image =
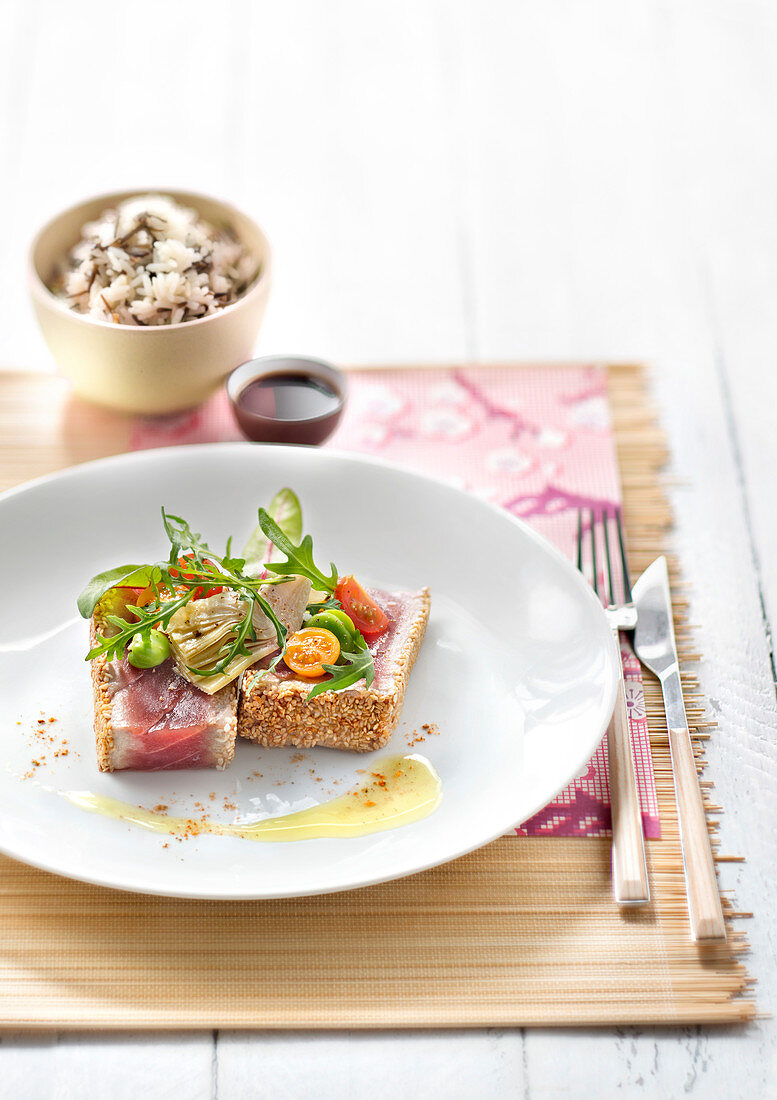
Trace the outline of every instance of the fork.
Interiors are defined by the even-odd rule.
[[[641,814],[626,706],[622,667],[615,707],[607,732],[609,782],[612,819],[612,879],[614,900],[621,905],[642,906],[650,901]],[[598,525],[595,511],[589,510],[588,526],[590,549],[590,572],[587,579],[602,602],[615,640],[620,652],[620,631],[633,632],[637,621],[637,612],[632,597],[624,541],[620,508],[615,508],[611,514],[604,507]],[[616,594],[608,525],[613,519],[617,528],[619,564],[622,593]],[[577,568],[586,577],[584,525],[583,511],[579,511],[577,533]],[[597,553],[597,541],[604,553]],[[597,525],[602,532],[597,540]],[[601,555],[602,571],[600,577],[599,562]]]

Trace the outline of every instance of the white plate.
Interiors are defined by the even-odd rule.
[[[337,891],[401,877],[455,858],[492,840],[548,803],[586,764],[603,734],[613,705],[618,667],[615,647],[601,607],[576,571],[554,548],[504,511],[446,485],[372,460],[312,449],[223,444],[141,452],[94,462],[21,487],[0,497],[0,574],[3,584],[0,624],[0,716],[5,764],[0,773],[0,846],[9,856],[67,876],[134,891],[200,898],[274,898]],[[229,770],[100,774],[95,761],[86,623],[75,615],[75,598],[86,580],[106,567],[167,556],[160,506],[184,517],[217,548],[233,533],[239,547],[256,522],[256,509],[284,484],[295,488],[302,501],[306,530],[313,535],[316,558],[382,588],[431,587],[432,609],[427,635],[411,679],[399,727],[386,751],[360,756],[328,750],[264,750],[242,741]],[[235,837],[204,835],[181,842],[78,809],[58,792],[85,789],[151,808],[161,802],[177,815],[203,803],[219,821],[247,820],[301,808],[343,793],[365,767],[385,753],[411,751],[427,755],[443,779],[443,802],[434,814],[420,822],[361,838],[258,843]],[[407,740],[427,722],[441,731],[410,750]],[[50,747],[32,732],[49,715]],[[70,754],[53,756],[66,738]]]

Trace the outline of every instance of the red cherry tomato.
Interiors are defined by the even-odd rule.
[[[379,605],[351,575],[339,579],[335,592],[335,597],[340,601],[342,608],[365,638],[382,634],[390,624],[390,620]]]
[[[186,581],[193,581],[198,579],[199,575],[197,572],[185,568],[193,559],[194,555],[190,554],[178,559],[178,565],[180,569],[174,566],[169,567],[169,572],[172,578],[180,578]],[[192,597],[195,600],[208,597],[219,594],[224,590],[222,586],[209,588],[199,587],[194,590]],[[204,563],[212,568],[214,564],[207,559],[203,559]]]

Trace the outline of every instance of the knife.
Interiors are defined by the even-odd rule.
[[[725,940],[726,934],[707,824],[683,699],[674,629],[666,558],[661,556],[651,564],[633,586],[633,595],[638,614],[634,638],[634,649],[641,662],[659,678],[662,688],[668,731],[691,928],[694,940]]]

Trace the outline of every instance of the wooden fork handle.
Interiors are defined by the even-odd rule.
[[[616,704],[607,733],[610,795],[612,818],[612,879],[614,900],[621,905],[646,905],[650,900],[642,821],[626,706],[623,676],[621,675]]]
[[[689,730],[685,728],[669,728],[669,737],[677,808],[684,863],[689,914],[693,938],[697,940],[725,940],[726,933],[707,824]]]

